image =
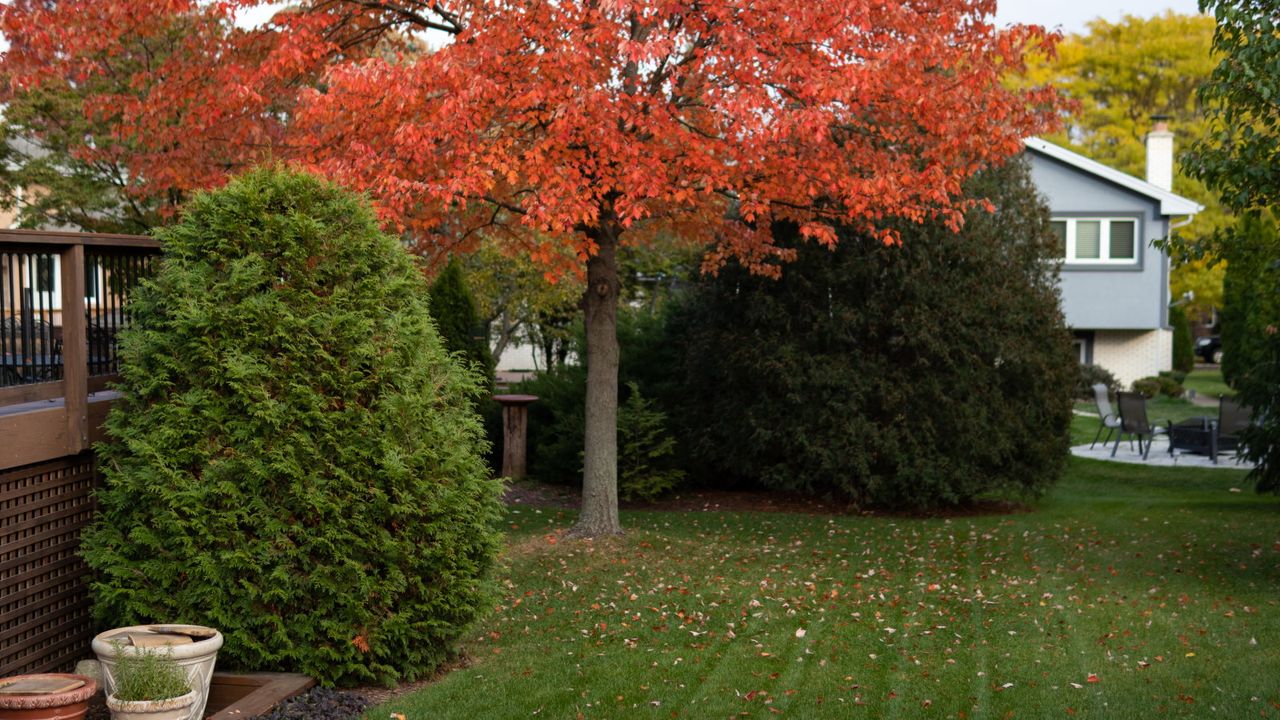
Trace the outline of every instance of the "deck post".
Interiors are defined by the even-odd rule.
[[[88,448],[88,382],[85,289],[85,247],[79,243],[66,246],[60,254],[62,334],[63,395],[65,403],[67,454],[76,454]]]

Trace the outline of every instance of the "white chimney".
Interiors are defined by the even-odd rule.
[[[1167,116],[1158,115],[1151,117],[1154,122],[1153,130],[1146,135],[1146,181],[1167,191],[1172,191],[1174,168],[1174,134],[1169,129]]]

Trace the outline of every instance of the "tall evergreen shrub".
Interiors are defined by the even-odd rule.
[[[99,448],[105,483],[98,497],[100,516],[84,538],[84,556],[95,571],[96,613],[103,624],[186,622],[212,625],[226,634],[219,667],[304,672],[326,683],[389,682],[423,676],[449,657],[453,644],[491,600],[488,578],[497,548],[498,487],[480,459],[486,444],[471,404],[478,376],[452,363],[428,315],[427,284],[396,240],[379,231],[372,213],[359,198],[310,176],[276,169],[256,171],[191,201],[179,223],[158,233],[166,251],[157,275],[132,298],[132,324],[122,333],[122,397],[106,421],[112,440]]]
[[[474,298],[467,284],[461,265],[455,257],[449,261],[432,283],[430,291],[431,313],[443,342],[450,352],[460,353],[482,373],[487,377],[492,377],[495,363],[484,335],[484,328]]]
[[[780,280],[759,278],[734,265],[694,290],[679,319],[676,345],[686,349],[682,410],[673,413],[702,483],[753,483],[765,487],[837,495],[864,506],[919,510],[961,505],[992,491],[1040,492],[1057,479],[1065,462],[1071,402],[1077,369],[1059,307],[1054,242],[1047,215],[1022,161],[975,178],[966,188],[971,197],[991,198],[997,211],[971,210],[959,235],[938,223],[903,226],[900,247],[847,232],[834,252],[799,240],[789,228],[797,260],[783,268]]]
[[[1248,457],[1258,465],[1253,474],[1258,491],[1280,493],[1280,233],[1274,212],[1250,212],[1241,217],[1225,253],[1228,264],[1224,280],[1224,306],[1222,316],[1222,374],[1237,392],[1236,399],[1252,409],[1255,423],[1243,436]]]
[[[1184,373],[1188,373],[1194,370],[1195,359],[1191,329],[1184,308],[1172,305],[1169,309],[1169,321],[1172,331],[1172,365],[1174,370]]]

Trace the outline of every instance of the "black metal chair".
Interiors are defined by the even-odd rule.
[[[1167,428],[1152,426],[1148,420],[1146,410],[1146,397],[1139,393],[1119,392],[1116,397],[1121,421],[1120,429],[1110,457],[1115,456],[1120,440],[1127,434],[1138,440],[1138,448],[1144,460],[1148,458],[1154,436],[1167,434]]]

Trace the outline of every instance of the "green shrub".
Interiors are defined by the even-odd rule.
[[[1160,386],[1160,394],[1172,398],[1178,398],[1183,396],[1185,389],[1181,383],[1171,377],[1164,377],[1162,376],[1157,378]]]
[[[1190,373],[1176,370],[1171,371],[1162,371],[1157,374],[1161,378],[1170,378],[1174,383],[1182,384]]]
[[[495,364],[484,333],[484,326],[477,309],[475,301],[467,285],[460,263],[455,259],[450,260],[433,281],[430,290],[430,309],[439,334],[449,352],[459,353],[483,375],[491,386]]]
[[[676,442],[666,427],[667,415],[654,407],[653,401],[643,398],[637,383],[628,382],[629,398],[619,406],[618,424],[619,428],[618,468],[619,495],[626,500],[652,500],[678,487],[684,476],[684,471],[667,466],[675,452]]]
[[[1174,370],[1179,371],[1185,374],[1194,370],[1195,359],[1191,329],[1184,309],[1179,306],[1170,306],[1169,311],[1169,321],[1172,331],[1172,363]]]
[[[157,701],[180,697],[190,692],[191,688],[184,670],[171,657],[172,651],[147,648],[142,648],[137,652],[128,651],[120,652],[125,646],[117,642],[117,654],[113,671],[114,689],[113,695],[119,701]]]
[[[486,445],[472,405],[480,378],[452,362],[429,317],[426,282],[397,241],[379,231],[372,212],[359,198],[309,175],[262,169],[191,200],[180,222],[159,232],[166,253],[155,277],[132,298],[132,323],[122,334],[121,397],[106,422],[113,441],[100,447],[99,517],[83,539],[84,557],[96,572],[93,587],[99,621],[119,626],[175,619],[217,627],[226,635],[219,666],[307,673],[326,683],[387,683],[424,676],[450,656],[454,643],[493,599],[488,576],[498,548],[499,486],[488,474],[481,457]]]
[[[702,483],[745,484],[842,496],[861,506],[925,510],[966,504],[987,493],[1035,494],[1057,479],[1066,460],[1071,398],[1078,372],[1058,303],[1054,239],[1047,214],[1021,161],[970,182],[970,196],[990,198],[999,211],[972,210],[958,235],[938,221],[921,226],[903,223],[900,247],[845,231],[834,252],[798,239],[795,227],[776,226],[774,235],[798,255],[777,280],[757,277],[733,263],[695,289],[675,321],[676,347],[685,347],[683,401],[677,414],[677,436],[688,439],[691,467]]]
[[[1134,381],[1130,386],[1133,392],[1142,394],[1146,398],[1150,399],[1154,398],[1161,393],[1162,386],[1160,377],[1146,377]]]
[[[1280,228],[1274,211],[1245,213],[1230,232],[1225,254],[1227,265],[1224,281],[1224,302],[1221,333],[1223,358],[1221,366],[1224,379],[1237,391],[1236,400],[1251,408],[1257,421],[1242,437],[1248,458],[1258,465],[1252,475],[1259,491],[1280,493]]]
[[[1131,387],[1133,391],[1141,394],[1150,399],[1160,395],[1175,398],[1183,397],[1185,389],[1173,376],[1160,375],[1142,378],[1133,382]]]
[[[1102,366],[1091,364],[1080,364],[1074,392],[1076,398],[1087,399],[1093,399],[1093,385],[1100,383],[1105,384],[1112,395],[1122,387],[1117,378]]]

